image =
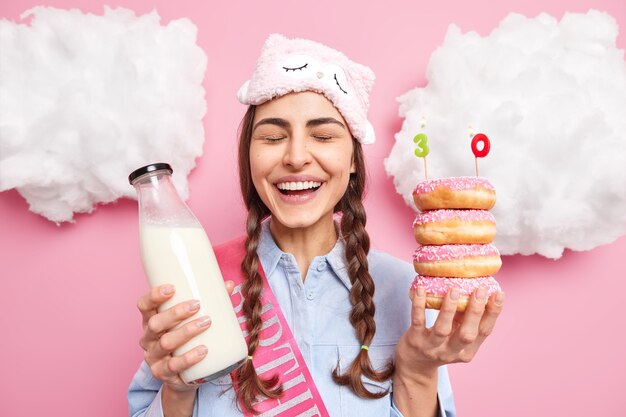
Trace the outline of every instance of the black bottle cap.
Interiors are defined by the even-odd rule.
[[[154,163],[142,167],[135,170],[129,175],[128,179],[130,184],[132,185],[133,181],[137,178],[147,173],[148,173],[160,170],[167,170],[171,173],[173,173],[171,166],[167,163]]]

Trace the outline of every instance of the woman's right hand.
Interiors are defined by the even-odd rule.
[[[191,300],[179,303],[160,313],[157,311],[158,307],[174,295],[175,289],[173,285],[166,284],[152,289],[140,298],[137,305],[142,317],[144,333],[140,340],[140,346],[145,350],[145,360],[149,366],[154,377],[159,380],[170,389],[178,392],[195,391],[198,386],[187,384],[180,378],[179,374],[204,358],[207,353],[206,347],[202,345],[194,348],[182,355],[177,357],[171,356],[175,350],[195,336],[209,328],[211,323],[209,317],[205,316],[195,319],[176,329],[169,331],[181,322],[197,313],[200,307],[199,300]],[[229,281],[226,285],[229,293],[232,292],[233,283]]]

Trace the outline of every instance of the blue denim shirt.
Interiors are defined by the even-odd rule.
[[[257,252],[271,288],[289,325],[331,417],[388,417],[403,417],[394,404],[391,380],[381,383],[364,378],[364,383],[370,391],[390,389],[390,394],[377,400],[368,400],[357,397],[348,387],[339,386],[331,379],[331,372],[338,365],[342,373],[359,352],[360,346],[348,317],[351,310],[349,295],[351,285],[346,266],[344,242],[340,239],[328,254],[313,258],[303,283],[294,255],[279,250],[269,231],[269,221],[265,221]],[[384,253],[371,250],[368,256],[369,270],[375,282],[375,297],[377,332],[369,348],[369,354],[375,369],[383,367],[393,357],[397,342],[409,326],[411,305],[407,293],[415,274],[412,265]],[[197,393],[193,417],[238,417],[243,415],[237,405],[229,375],[201,385]],[[130,384],[128,395],[130,416],[162,417],[160,382],[153,377],[147,364],[143,362]],[[451,388],[446,367],[440,367],[438,377],[439,415],[449,417],[456,416]],[[436,316],[436,311],[427,310],[427,324],[432,325]]]

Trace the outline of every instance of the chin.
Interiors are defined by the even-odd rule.
[[[292,216],[273,216],[273,219],[277,221],[285,227],[293,229],[301,228],[305,228],[310,226],[316,223],[316,221],[308,218],[304,218],[301,216],[296,217]]]
[[[316,215],[307,210],[303,210],[303,212],[297,213],[280,213],[273,212],[272,216],[273,220],[275,220],[285,227],[293,229],[302,228],[306,228],[314,225],[320,222],[326,216],[322,215]],[[332,215],[327,217],[332,220]]]

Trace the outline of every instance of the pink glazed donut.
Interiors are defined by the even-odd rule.
[[[414,252],[413,259],[414,267],[416,272],[421,275],[440,277],[453,277],[468,278],[489,276],[498,272],[502,264],[499,252],[495,246],[491,244],[470,244],[468,245],[443,245],[437,246],[433,245],[421,246]]]
[[[442,209],[440,210],[431,210],[418,213],[413,224],[414,234],[416,240],[419,244],[428,245],[461,244],[484,244],[492,242],[496,234],[496,224],[494,216],[489,212],[485,210],[462,210]]]
[[[413,192],[414,201],[416,206],[420,211],[442,209],[474,209],[489,210],[495,205],[495,189],[485,178],[477,177],[450,177],[423,181],[417,184]]]
[[[456,287],[460,289],[460,297],[457,306],[457,311],[461,312],[465,311],[472,293],[479,288],[484,287],[487,291],[487,299],[493,294],[501,290],[500,286],[496,280],[490,276],[471,278],[458,278],[434,277],[417,275],[410,288],[411,292],[415,290],[418,286],[424,287],[426,291],[426,307],[439,310],[447,293],[451,288]]]

